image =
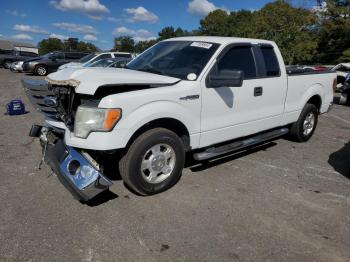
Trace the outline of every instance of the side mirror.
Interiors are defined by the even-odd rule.
[[[57,59],[57,57],[51,57],[52,62],[53,61],[56,61]]]
[[[209,88],[230,87],[241,87],[243,82],[244,74],[244,72],[240,70],[223,70],[219,71],[213,72],[209,75],[208,83],[207,83]]]

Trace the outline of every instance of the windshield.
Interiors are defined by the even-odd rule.
[[[54,56],[55,53],[53,52],[48,53],[46,54],[41,56],[41,58],[47,59],[48,58],[52,58],[50,57]]]
[[[207,63],[219,46],[219,44],[208,43],[204,42],[182,41],[165,41],[157,44],[130,62],[127,66],[128,69],[142,71],[175,77],[186,80],[189,74],[195,74],[197,78]]]
[[[89,54],[85,56],[80,59],[79,60],[80,63],[84,63],[88,61],[97,55],[95,54]]]

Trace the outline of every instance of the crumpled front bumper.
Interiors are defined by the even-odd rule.
[[[104,176],[88,158],[74,148],[66,146],[63,140],[59,139],[56,143],[52,145],[48,144],[46,150],[44,161],[49,165],[56,174],[59,180],[74,197],[78,200],[85,202],[91,199],[102,192],[108,189],[112,184],[112,182]]]

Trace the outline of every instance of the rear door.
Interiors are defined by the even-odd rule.
[[[244,72],[244,79],[241,87],[228,87],[210,88],[205,80],[202,81],[202,108],[201,131],[201,147],[225,141],[252,134],[275,127],[280,125],[284,108],[284,104],[287,86],[286,77],[281,77],[277,55],[273,56],[274,49],[270,45],[266,51],[267,46],[252,45],[249,43],[233,44],[223,50],[212,70],[208,74],[213,73],[213,69],[217,66],[215,70],[240,70]]]

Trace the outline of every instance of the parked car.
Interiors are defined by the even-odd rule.
[[[65,68],[71,67],[88,66],[93,63],[99,60],[111,58],[127,58],[131,59],[134,58],[134,54],[129,53],[125,52],[104,52],[100,53],[96,53],[90,54],[80,59],[79,61],[73,62],[68,63],[60,66],[58,70],[61,70]]]
[[[26,93],[33,103],[46,117],[46,126],[34,125],[30,133],[32,137],[39,137],[45,153],[44,159],[56,173],[59,179],[75,197],[82,201],[86,201],[107,189],[112,183],[103,171],[106,166],[100,160],[114,152],[121,176],[127,185],[141,195],[152,195],[169,189],[180,179],[186,156],[192,155],[197,160],[202,161],[264,142],[288,133],[295,141],[306,142],[311,138],[316,128],[319,115],[331,109],[336,74],[331,72],[287,73],[280,50],[274,42],[262,40],[224,37],[182,37],[161,41],[134,59],[124,69],[106,68],[68,68],[49,75],[46,81],[23,81]]]
[[[127,65],[132,59],[122,59],[118,60],[108,66],[108,67],[113,68],[125,68]]]
[[[10,68],[11,71],[14,72],[22,72],[23,70],[23,66],[22,68],[24,61],[19,61],[11,63]]]
[[[326,71],[330,70],[328,67],[324,66],[315,66],[314,69],[316,71]]]
[[[131,58],[108,58],[104,59],[98,60],[90,64],[87,64],[83,66],[86,67],[107,67],[105,68],[111,67],[120,68],[125,67],[127,63],[131,61]]]
[[[55,51],[34,59],[30,59],[25,61],[22,66],[24,72],[32,73],[36,75],[44,76],[51,72],[57,71],[58,67],[69,62],[73,61],[77,61],[83,57],[87,55],[87,53],[77,52],[65,52]]]
[[[332,71],[337,73],[337,84],[336,91],[340,91],[340,90],[343,86],[346,78],[347,76],[350,72],[350,63],[342,63],[333,67],[331,70]]]
[[[344,83],[343,81],[343,86],[339,89],[340,91],[340,95],[339,104],[344,105],[350,105],[350,72],[346,77]]]
[[[38,57],[39,56],[35,53],[24,51],[10,51],[1,50],[0,53],[0,63],[4,68],[9,69],[12,63],[18,61],[23,61],[27,59],[34,58]]]

